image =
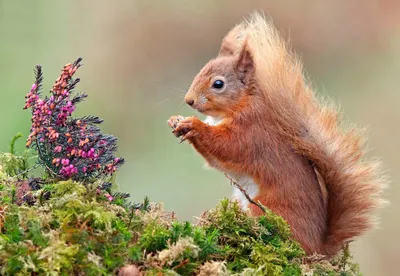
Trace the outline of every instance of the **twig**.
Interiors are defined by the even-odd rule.
[[[239,189],[249,202],[257,206],[265,213],[267,213],[267,211],[264,207],[263,205],[258,202],[256,202],[253,200],[252,199],[244,188],[242,187],[235,181],[225,173],[225,176],[230,180],[231,184],[232,185]]]
[[[172,268],[172,270],[176,270],[182,267],[188,263],[189,263],[189,259],[184,259],[186,260],[181,261],[179,264]]]

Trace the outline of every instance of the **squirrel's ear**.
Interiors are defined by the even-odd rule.
[[[249,80],[249,78],[253,75],[254,71],[254,62],[252,54],[249,48],[247,40],[245,40],[237,61],[237,65],[236,67],[240,77],[241,81],[244,83]]]

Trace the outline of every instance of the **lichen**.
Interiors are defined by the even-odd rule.
[[[212,261],[208,261],[201,266],[199,270],[199,276],[228,276],[230,275],[225,262]]]
[[[183,261],[186,257],[197,258],[199,251],[199,246],[195,244],[192,237],[185,237],[183,238],[179,238],[176,243],[168,246],[168,248],[163,250],[158,253],[156,259],[160,261],[162,265],[166,263],[171,266],[173,262],[179,261]]]

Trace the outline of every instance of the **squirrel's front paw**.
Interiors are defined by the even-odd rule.
[[[181,137],[182,135],[181,142],[182,142],[188,139],[195,137],[197,134],[196,130],[192,129],[194,128],[194,121],[198,118],[192,117],[187,117],[183,119],[181,119],[177,122],[177,126],[175,127],[173,132],[176,137]]]
[[[179,115],[175,116],[171,116],[168,121],[167,120],[169,126],[174,129],[177,127],[178,123],[184,119],[186,119],[183,116]]]
[[[188,117],[186,118],[180,115],[176,115],[178,116],[171,116],[169,120],[168,121],[168,125],[175,130],[173,130],[173,134],[177,137],[179,137],[185,134],[189,131],[187,128],[188,126],[189,128],[188,122],[186,119],[191,117]],[[177,129],[180,122],[184,122],[182,121],[186,120],[183,125],[181,125],[179,129]],[[182,126],[186,126],[186,128],[184,127]]]

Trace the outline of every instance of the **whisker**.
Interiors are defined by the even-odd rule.
[[[160,105],[165,103],[166,102],[170,100],[172,100],[172,98],[164,98],[166,99],[159,101],[161,102],[156,103],[156,105]]]
[[[175,94],[175,95],[171,97],[167,97],[156,104],[159,105],[160,105],[166,102],[171,100],[175,100],[178,96],[180,98],[183,96],[180,94]]]
[[[171,97],[167,97],[156,104],[159,105],[171,100],[175,100],[177,97],[181,97],[186,94],[186,90],[183,89],[177,86],[171,84],[161,83],[161,81],[154,81],[153,79],[153,82],[159,82],[160,84],[160,88],[164,88],[166,87],[171,88],[181,93],[177,93],[179,94],[173,93],[175,94]],[[184,101],[180,101],[178,105],[178,106],[181,110],[185,103]]]
[[[186,94],[187,90],[179,87],[175,85],[166,83],[162,83],[161,81],[154,81],[153,79],[153,82],[158,82],[161,88],[167,87],[177,90],[183,94]]]
[[[182,110],[183,106],[184,108],[186,103],[185,102],[185,101],[180,101],[178,104],[179,111]]]
[[[169,87],[177,90],[183,94],[184,96],[187,92],[187,91],[183,89],[176,86],[170,85],[166,85]]]

